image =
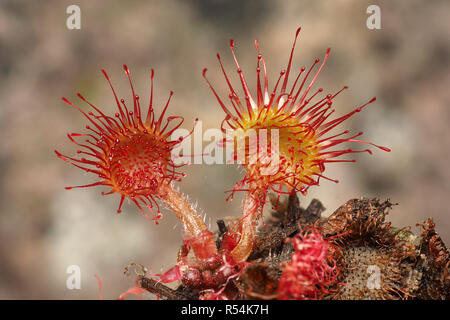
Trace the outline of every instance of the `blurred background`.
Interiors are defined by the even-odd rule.
[[[112,94],[100,70],[107,70],[120,96],[130,100],[131,94],[122,66],[125,62],[131,70],[137,92],[146,101],[149,95],[149,70],[155,68],[156,107],[162,107],[171,89],[175,92],[168,113],[185,116],[185,128],[189,129],[197,116],[203,121],[203,129],[218,127],[224,115],[201,75],[202,69],[208,67],[208,77],[224,96],[227,90],[216,59],[216,53],[220,52],[233,81],[239,87],[228,45],[230,38],[234,38],[239,61],[254,91],[256,57],[253,42],[257,37],[269,71],[269,85],[273,86],[280,70],[285,69],[296,29],[302,26],[293,62],[294,69],[310,65],[316,57],[322,58],[327,48],[332,47],[331,55],[317,82],[317,86],[333,93],[344,85],[351,87],[335,103],[337,114],[344,114],[376,95],[377,101],[343,125],[355,132],[364,131],[364,139],[392,148],[391,154],[375,149],[374,154],[357,156],[357,164],[338,164],[327,166],[327,176],[340,180],[338,184],[322,181],[320,187],[311,188],[307,197],[299,196],[304,207],[313,198],[320,199],[330,214],[347,200],[360,196],[387,198],[399,203],[390,213],[389,219],[396,226],[412,226],[432,216],[445,243],[450,244],[450,210],[445,200],[450,194],[449,148],[450,144],[450,69],[449,64],[450,40],[450,1],[272,1],[268,0],[101,1],[1,1],[0,8],[0,299],[98,299],[98,286],[94,274],[102,278],[104,298],[113,299],[134,284],[134,278],[123,274],[124,267],[131,262],[142,263],[155,272],[171,268],[183,236],[181,227],[168,211],[158,226],[145,220],[134,205],[125,203],[122,215],[116,214],[119,196],[101,197],[102,188],[64,190],[65,186],[91,183],[95,178],[55,157],[54,148],[71,156],[77,151],[65,136],[69,132],[82,132],[86,122],[82,115],[61,101],[63,95],[87,111],[87,106],[75,96],[79,92],[111,115],[115,107]],[[243,174],[236,165],[193,165],[185,169],[187,176],[179,186],[206,214],[214,230],[216,218],[240,215],[242,195],[238,195],[232,203],[225,202],[226,193]],[[366,27],[367,7],[375,3],[381,7],[381,30],[370,30]],[[66,8],[74,3],[81,8],[81,30],[68,30]],[[81,290],[66,289],[67,269],[72,264],[81,268]]]

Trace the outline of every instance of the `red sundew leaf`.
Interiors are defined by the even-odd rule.
[[[169,98],[157,119],[152,105],[153,93],[153,69],[151,75],[151,92],[150,103],[145,123],[142,120],[140,98],[135,92],[129,69],[124,65],[123,67],[129,82],[133,99],[133,108],[129,110],[124,99],[119,99],[107,73],[103,69],[102,71],[113,93],[117,106],[117,112],[114,117],[104,114],[101,108],[94,105],[78,92],[77,96],[90,107],[92,111],[84,111],[66,98],[62,98],[64,102],[76,109],[90,122],[90,126],[85,127],[92,133],[73,133],[68,135],[70,141],[81,148],[77,153],[90,156],[87,158],[75,158],[64,155],[55,150],[56,155],[61,159],[87,172],[95,174],[100,178],[99,182],[75,188],[85,188],[93,186],[106,186],[112,189],[108,192],[102,192],[102,195],[115,194],[120,195],[120,204],[117,212],[121,213],[121,206],[125,198],[131,199],[145,216],[156,223],[161,216],[158,205],[154,199],[164,197],[163,186],[169,185],[173,181],[180,181],[184,174],[175,170],[180,167],[174,165],[171,156],[171,151],[183,140],[170,141],[170,135],[183,124],[183,116],[165,116],[173,92],[170,92]],[[94,140],[85,139],[86,145],[76,141],[75,137],[86,137]],[[151,213],[153,218],[149,217],[145,212],[146,207]],[[152,209],[155,205],[158,212],[154,215]],[[71,190],[75,187],[67,187]]]
[[[291,82],[289,76],[292,71],[293,55],[300,28],[298,28],[292,45],[286,70],[282,70],[269,96],[266,66],[260,52],[258,41],[254,41],[257,52],[256,77],[256,94],[252,95],[243,74],[235,53],[234,40],[230,41],[231,54],[240,79],[246,103],[246,109],[242,104],[225,71],[220,55],[218,54],[219,65],[229,89],[230,106],[219,98],[219,94],[205,77],[207,83],[226,115],[221,128],[225,131],[229,130],[244,139],[251,129],[260,134],[262,129],[269,130],[276,129],[280,131],[279,140],[279,158],[281,162],[278,167],[278,158],[265,163],[260,158],[255,162],[242,164],[247,170],[246,176],[235,186],[232,192],[247,190],[244,186],[248,186],[252,189],[273,190],[279,194],[297,192],[305,193],[310,186],[317,185],[327,164],[331,162],[355,162],[351,160],[329,160],[347,154],[359,152],[352,149],[335,150],[328,153],[321,153],[320,150],[346,143],[365,143],[389,153],[390,149],[362,140],[356,140],[355,136],[332,140],[339,135],[323,136],[370,104],[374,102],[375,97],[363,105],[342,116],[332,119],[335,109],[331,108],[335,98],[349,87],[345,86],[334,94],[321,95],[323,88],[311,91],[329,57],[331,49],[327,49],[322,60],[318,58],[314,59],[310,68],[301,67],[297,77]],[[279,169],[276,173],[268,175],[261,172],[263,168],[270,167],[273,163]],[[244,155],[251,154],[252,145],[246,145],[242,151]],[[264,87],[260,78],[261,72],[260,61],[264,65]],[[258,141],[255,150],[260,150],[261,146]],[[244,134],[237,132],[242,129]],[[222,127],[228,123],[228,128]]]

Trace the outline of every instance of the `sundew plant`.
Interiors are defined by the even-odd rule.
[[[234,156],[243,155],[243,177],[232,188],[227,200],[231,200],[236,192],[245,192],[241,216],[228,223],[224,219],[218,221],[219,230],[211,230],[185,195],[178,189],[177,184],[184,177],[183,166],[173,159],[173,150],[181,145],[187,136],[172,139],[173,134],[183,126],[183,115],[171,115],[169,106],[173,93],[169,92],[166,104],[157,107],[153,102],[155,74],[152,69],[149,73],[150,101],[143,101],[135,91],[129,69],[123,65],[133,100],[127,101],[114,88],[112,79],[102,70],[116,103],[116,114],[108,115],[78,92],[78,96],[86,106],[81,106],[63,97],[64,102],[81,113],[88,123],[82,133],[69,133],[68,138],[76,147],[76,155],[71,156],[55,151],[57,157],[90,174],[96,179],[89,185],[67,187],[65,189],[102,187],[101,195],[117,195],[119,202],[117,213],[121,213],[124,200],[129,199],[147,219],[159,225],[162,217],[160,206],[164,205],[178,218],[184,228],[184,239],[179,252],[173,252],[178,262],[165,273],[156,275],[143,268],[136,280],[136,286],[119,297],[150,291],[166,299],[324,299],[397,298],[428,297],[431,287],[441,299],[449,293],[448,251],[434,231],[434,225],[431,220],[423,224],[422,242],[414,245],[409,230],[392,227],[383,220],[392,204],[374,199],[355,199],[349,201],[327,218],[320,217],[324,207],[317,201],[304,210],[299,206],[297,194],[305,195],[311,187],[318,187],[322,179],[339,182],[326,174],[327,167],[340,163],[352,163],[356,161],[346,156],[356,153],[372,153],[374,149],[389,152],[388,148],[361,139],[363,132],[352,132],[344,126],[346,121],[377,101],[371,96],[344,115],[340,112],[339,97],[347,92],[347,85],[333,92],[319,86],[319,74],[325,70],[332,49],[326,49],[323,56],[299,67],[293,57],[301,28],[295,32],[293,44],[287,55],[286,68],[274,79],[269,79],[267,67],[259,42],[255,40],[256,57],[255,92],[249,90],[250,75],[245,73],[238,61],[236,43],[230,39],[231,57],[236,70],[226,70],[221,55],[217,53],[218,69],[201,72],[218,104],[217,112],[224,113],[224,120],[216,125],[228,136],[218,144],[232,149]],[[353,267],[354,263],[365,265],[383,265],[391,271],[384,279],[384,290],[374,293],[365,287]],[[206,76],[211,72],[222,73],[228,92],[221,92]],[[418,266],[412,262],[421,254],[427,261],[430,272],[414,273]],[[263,209],[271,198],[273,210],[271,217],[263,218]],[[237,72],[240,84],[232,83],[229,72]],[[162,284],[176,281],[179,287],[175,290]],[[264,135],[264,143],[258,138]],[[402,276],[408,272],[414,276]]]

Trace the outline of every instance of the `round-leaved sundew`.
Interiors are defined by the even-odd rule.
[[[220,55],[217,55],[221,69],[230,92],[228,96],[229,104],[225,103],[206,77],[207,68],[203,70],[203,75],[226,115],[222,123],[222,129],[234,138],[224,140],[224,145],[232,143],[236,159],[240,160],[246,170],[244,178],[234,186],[230,198],[237,191],[246,191],[247,195],[244,204],[243,215],[239,227],[240,240],[231,253],[235,261],[245,261],[251,252],[255,239],[257,222],[266,201],[267,192],[271,190],[278,194],[290,194],[298,191],[305,194],[309,187],[319,184],[320,178],[338,182],[323,175],[326,165],[337,162],[356,162],[352,159],[335,159],[343,155],[364,152],[371,153],[370,149],[358,150],[344,148],[336,150],[331,148],[349,142],[371,145],[386,151],[390,150],[372,143],[358,139],[362,132],[352,135],[346,130],[331,134],[332,130],[375,100],[374,98],[344,115],[333,119],[334,110],[333,105],[337,96],[345,90],[346,86],[334,93],[324,94],[322,88],[312,89],[331,52],[328,48],[323,60],[316,58],[310,67],[301,67],[289,88],[288,83],[292,68],[292,60],[299,29],[296,33],[286,70],[282,70],[272,90],[270,92],[265,61],[260,53],[257,39],[255,45],[258,54],[256,68],[256,96],[252,95],[235,54],[234,41],[230,40],[230,47],[244,93],[244,99],[240,98],[233,87],[223,65]],[[257,139],[251,139],[252,133]]]
[[[120,195],[119,214],[125,198],[130,199],[139,209],[145,217],[156,222],[162,217],[157,200],[158,198],[171,209],[182,223],[188,236],[192,237],[191,246],[198,259],[204,259],[216,254],[217,250],[213,236],[202,219],[196,212],[193,206],[174,187],[174,181],[180,181],[184,174],[178,171],[180,165],[176,165],[171,158],[171,152],[173,148],[182,142],[182,138],[174,141],[170,140],[172,133],[182,125],[184,119],[180,116],[170,116],[165,119],[165,114],[172,96],[172,91],[159,117],[155,113],[153,105],[153,88],[154,70],[151,71],[151,81],[149,106],[147,112],[141,113],[141,99],[135,92],[131,79],[129,70],[125,64],[124,69],[129,81],[133,98],[132,105],[127,106],[125,99],[119,99],[106,72],[101,70],[110,85],[117,107],[117,113],[113,116],[108,116],[78,93],[78,97],[91,107],[91,111],[87,113],[64,97],[63,101],[80,111],[89,122],[86,133],[74,133],[68,134],[70,141],[79,147],[78,154],[80,158],[66,156],[55,150],[59,158],[87,172],[97,175],[100,180],[89,185],[66,187],[68,189],[101,186],[110,187],[110,192],[102,192],[102,195],[115,194]]]

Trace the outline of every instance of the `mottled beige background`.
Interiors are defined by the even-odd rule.
[[[331,92],[346,84],[351,88],[336,101],[337,113],[343,114],[376,95],[378,101],[346,123],[354,132],[365,131],[365,139],[393,148],[391,154],[374,149],[374,156],[360,155],[356,164],[337,164],[326,169],[328,176],[340,179],[339,184],[324,181],[300,201],[306,206],[312,198],[319,198],[327,208],[326,214],[330,214],[340,204],[353,197],[376,196],[399,203],[388,218],[397,226],[413,225],[432,215],[445,242],[450,243],[450,211],[446,202],[450,193],[450,172],[448,165],[450,139],[449,120],[450,85],[449,60],[450,42],[449,1],[443,1],[228,1],[222,0],[146,1],[0,1],[0,298],[78,298],[97,299],[96,273],[103,281],[105,298],[115,298],[133,284],[133,279],[123,275],[123,266],[133,261],[143,263],[156,272],[173,265],[182,236],[181,227],[168,211],[158,227],[145,220],[134,205],[126,204],[122,215],[116,215],[119,196],[101,197],[99,188],[65,191],[64,186],[88,183],[94,178],[56,158],[54,148],[71,155],[77,149],[66,139],[66,133],[81,131],[86,122],[80,114],[63,103],[60,96],[65,96],[87,108],[75,95],[78,91],[109,112],[113,112],[114,104],[110,90],[99,69],[104,68],[110,73],[119,95],[130,98],[129,87],[121,67],[124,62],[130,67],[139,94],[147,100],[150,67],[156,70],[156,101],[158,106],[165,102],[170,89],[176,91],[168,113],[184,115],[186,128],[199,116],[207,129],[217,127],[224,115],[201,76],[202,69],[208,66],[210,79],[223,94],[227,89],[216,62],[216,52],[220,51],[229,70],[234,69],[227,41],[233,36],[241,65],[254,89],[256,57],[252,41],[257,37],[269,68],[271,86],[281,69],[285,68],[296,27],[303,26],[293,64],[295,68],[310,64],[316,56],[322,57],[327,47],[332,47],[331,56],[317,83]],[[196,165],[186,169],[188,175],[180,186],[206,212],[212,226],[218,217],[240,214],[241,196],[232,203],[225,203],[225,193],[241,176],[240,169],[230,165]],[[65,8],[71,4],[80,4],[82,24],[81,30],[67,30]],[[366,9],[369,4],[381,5],[382,30],[366,29]],[[66,290],[66,267],[73,264],[79,265],[82,272],[82,289]]]

